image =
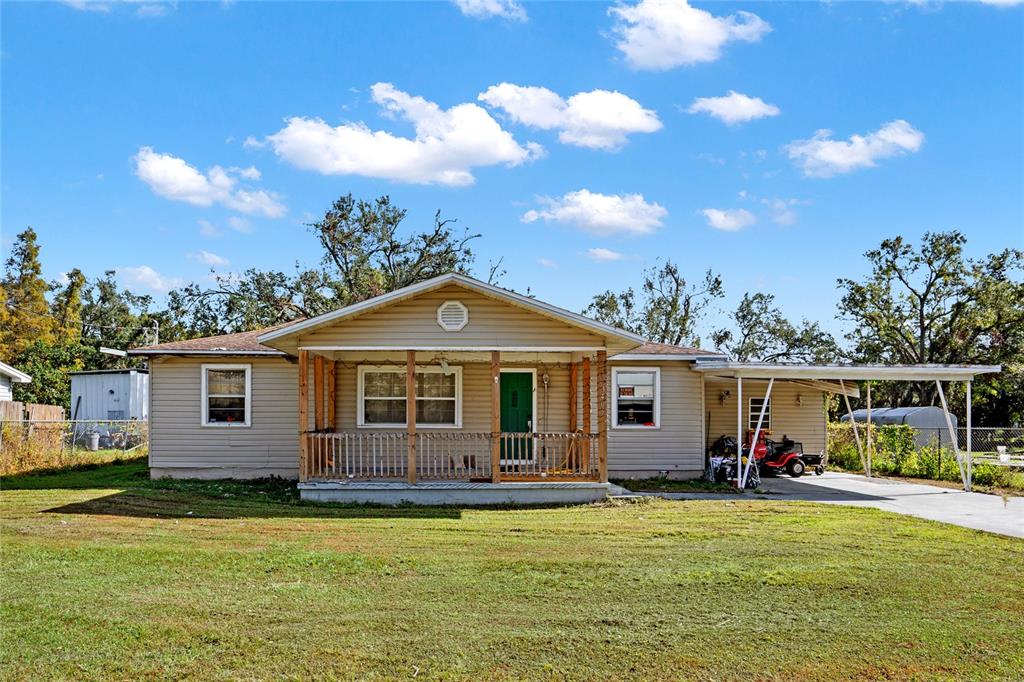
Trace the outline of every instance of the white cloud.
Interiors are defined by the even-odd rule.
[[[616,46],[625,56],[628,63],[635,69],[654,70],[665,70],[681,66],[718,60],[725,44],[733,41],[756,42],[771,30],[771,26],[755,14],[739,11],[728,16],[716,16],[705,10],[692,7],[684,0],[642,0],[634,5],[619,4],[608,11],[618,19],[613,29],[617,39]]]
[[[524,7],[513,0],[452,0],[462,13],[466,16],[478,19],[485,19],[496,17],[518,21],[525,22],[528,17]]]
[[[227,220],[229,226],[236,231],[243,233],[248,233],[252,231],[250,223],[247,219],[237,216],[230,216]]]
[[[621,253],[600,247],[588,249],[587,256],[592,260],[605,262],[612,261],[622,260],[625,256]]]
[[[826,129],[818,130],[811,139],[794,141],[784,147],[790,157],[802,170],[805,176],[825,178],[863,168],[874,167],[880,159],[917,152],[923,144],[925,136],[905,120],[896,120],[887,123],[877,130],[863,136],[854,134],[847,140],[832,140],[832,131]]]
[[[546,208],[528,211],[520,218],[525,224],[541,220],[572,224],[592,234],[603,236],[622,233],[633,235],[649,234],[662,225],[662,220],[667,214],[667,210],[659,204],[646,202],[641,194],[609,195],[591,192],[587,188],[568,193],[559,198],[543,197],[539,200]]]
[[[184,284],[184,280],[180,278],[165,277],[146,264],[138,266],[117,268],[117,273],[129,289],[133,287],[145,289],[158,293],[165,293]]]
[[[622,93],[604,90],[577,93],[566,100],[551,90],[536,86],[521,86],[505,82],[489,88],[478,96],[479,100],[504,111],[513,121],[541,129],[558,129],[560,142],[590,148],[612,150],[622,147],[631,133],[650,133],[661,129],[662,124],[653,110],[645,109],[636,101]]]
[[[239,189],[236,170],[213,166],[204,174],[180,158],[156,152],[151,147],[142,147],[134,158],[137,176],[157,194],[166,198],[199,206],[210,206],[217,203],[246,214],[260,214],[270,218],[278,218],[285,214],[286,209],[278,200],[277,195],[260,189]]]
[[[539,257],[536,261],[541,267],[552,269],[557,267],[557,263],[554,261],[543,257]]]
[[[243,147],[250,149],[261,149],[266,146],[266,142],[259,140],[253,136],[249,134],[243,142]]]
[[[730,90],[726,96],[696,98],[687,111],[691,113],[706,113],[730,125],[742,123],[761,118],[776,116],[782,113],[777,106],[765,102],[760,98],[752,97]]]
[[[796,199],[788,199],[774,198],[772,199],[761,199],[761,203],[769,209],[771,222],[783,225],[791,225],[796,223],[798,216],[794,208],[798,204],[807,202],[802,202]]]
[[[206,265],[213,266],[223,266],[228,264],[228,260],[216,254],[203,250],[197,252],[187,254],[189,258]]]
[[[198,222],[200,229],[200,235],[207,237],[213,237],[218,236],[222,233],[216,226],[207,220],[201,218]]]
[[[1024,0],[978,0],[983,4],[1002,7],[1006,7],[1015,6],[1024,3]]]
[[[111,7],[110,2],[102,2],[90,0],[62,0],[64,4],[74,9],[81,11],[88,11],[106,13],[110,13]]]
[[[232,167],[227,170],[233,172],[246,179],[254,181],[259,181],[262,176],[259,170],[253,166],[246,167],[248,168]]]
[[[755,216],[749,211],[745,209],[721,209],[709,208],[700,211],[705,217],[709,226],[724,231],[737,231],[750,226],[756,222]]]
[[[412,122],[415,129],[415,138],[400,137],[385,131],[374,131],[362,123],[345,123],[334,128],[319,118],[289,117],[286,127],[267,138],[277,155],[297,167],[331,175],[358,175],[419,184],[469,185],[476,181],[471,171],[475,167],[499,165],[515,166],[538,157],[543,148],[532,143],[522,146],[481,107],[473,103],[463,103],[444,111],[435,103],[399,91],[391,83],[377,83],[371,87],[372,99],[388,112]]]
[[[161,17],[166,15],[169,9],[177,9],[177,0],[154,1],[146,0],[62,0],[63,4],[80,11],[87,11],[103,13],[110,13],[115,6],[124,7],[134,7],[136,16],[144,18]]]

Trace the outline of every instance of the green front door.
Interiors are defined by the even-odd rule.
[[[502,372],[500,376],[500,420],[502,433],[528,433],[533,431],[533,374],[529,372]],[[532,459],[532,438],[502,438],[501,449],[501,459],[507,461]]]

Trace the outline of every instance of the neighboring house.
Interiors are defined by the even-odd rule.
[[[773,365],[771,379],[760,364],[730,363],[724,356],[699,349],[648,343],[642,338],[560,308],[458,274],[448,274],[320,316],[258,331],[155,345],[130,351],[150,359],[150,470],[153,477],[245,478],[275,476],[298,478],[303,498],[422,502],[581,501],[606,495],[608,479],[663,475],[692,479],[703,472],[706,447],[720,435],[755,426],[767,391],[774,384],[765,413],[765,429],[803,442],[805,451],[825,450],[824,391],[857,395],[857,388],[822,379],[832,368]]]
[[[33,380],[30,376],[0,361],[0,401],[13,401],[13,383],[29,383]]]
[[[125,369],[95,370],[71,372],[71,418],[77,420],[146,420],[148,416],[148,401],[149,377],[147,369]]]

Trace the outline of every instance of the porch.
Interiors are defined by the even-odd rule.
[[[299,347],[298,358],[299,483],[304,499],[382,500],[399,495],[408,500],[444,492],[449,500],[464,494],[487,503],[549,501],[547,493],[530,493],[556,484],[562,498],[598,499],[607,493],[608,352],[603,349],[432,350],[411,349],[401,353],[369,349]],[[503,493],[494,493],[493,486],[511,486]],[[520,491],[514,500],[505,498],[512,489]]]

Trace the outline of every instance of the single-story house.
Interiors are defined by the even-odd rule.
[[[13,392],[12,387],[14,383],[29,383],[33,380],[30,376],[0,361],[0,401],[13,401]]]
[[[763,416],[763,429],[801,441],[806,451],[823,452],[827,445],[823,393],[858,394],[856,386],[839,384],[822,374],[741,378],[748,366],[707,350],[645,342],[643,338],[558,307],[458,274],[447,274],[322,315],[256,331],[147,346],[130,352],[150,359],[150,470],[153,477],[244,478],[275,476],[296,478],[306,499],[447,502],[578,501],[605,496],[609,479],[664,475],[689,479],[702,474],[707,446],[721,435],[754,428]]]

